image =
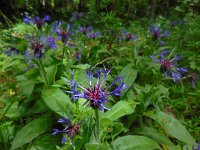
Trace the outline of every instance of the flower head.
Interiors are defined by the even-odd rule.
[[[111,70],[107,70],[105,67],[104,70],[97,70],[94,74],[91,69],[87,71],[86,74],[88,78],[89,83],[88,87],[84,87],[77,83],[74,79],[74,72],[72,72],[72,81],[65,79],[68,84],[70,85],[71,91],[65,91],[67,92],[71,94],[72,94],[72,98],[75,100],[79,100],[77,99],[82,98],[86,99],[86,104],[94,109],[99,109],[103,111],[105,110],[103,109],[108,109],[104,106],[107,101],[108,101],[108,97],[112,95],[119,96],[121,96],[121,91],[125,89],[126,87],[125,83],[122,82],[122,77],[116,77],[114,81],[109,85],[107,86],[105,85],[105,81],[107,77]],[[110,88],[115,85],[115,84],[119,85],[111,91],[109,91]],[[93,84],[92,83],[93,78],[97,77],[97,82]],[[79,88],[80,90],[80,91],[78,90]]]
[[[168,37],[169,36],[169,32],[167,31],[163,31],[165,32],[161,31],[161,29],[159,27],[155,26],[152,25],[150,28],[150,32],[154,40],[159,40],[161,45],[165,44],[164,43],[161,39],[161,38]]]
[[[13,54],[17,54],[15,55],[19,54],[19,50],[14,47],[11,47],[7,49],[4,53],[5,54],[8,56],[11,56]]]
[[[52,48],[52,49],[56,47],[55,40],[53,37],[34,37],[28,36],[27,38],[29,41],[29,49],[25,51],[24,57],[28,57],[31,56],[32,58],[32,54],[35,58],[43,58],[44,56],[45,50],[48,48]]]
[[[75,58],[79,61],[80,61],[82,56],[81,51],[76,51],[74,55]]]
[[[92,33],[88,33],[87,36],[88,38],[95,39],[99,36],[100,36],[100,32],[90,32]]]
[[[58,123],[60,123],[64,124],[65,128],[62,130],[57,129],[53,129],[53,135],[55,135],[59,133],[64,133],[68,135],[71,139],[75,137],[75,135],[79,133],[79,126],[78,124],[74,124],[72,125],[71,121],[69,119],[63,118],[61,119],[60,120],[59,118]],[[63,137],[61,141],[62,144],[66,142],[67,141],[66,138]]]
[[[195,88],[196,84],[197,81],[200,80],[200,79],[197,73],[193,72],[191,75],[192,81],[192,87]]]
[[[80,12],[82,13],[74,12],[72,15],[72,20],[76,20],[77,21],[81,20],[81,19],[84,15],[84,13]]]
[[[123,33],[121,35],[120,33],[119,40],[120,42],[123,38],[125,41],[132,41],[132,42],[138,39],[139,38],[135,35],[131,33],[124,30],[120,31]]]
[[[176,56],[172,59],[170,60],[165,57],[169,54],[169,51],[161,51],[159,54],[159,59],[157,59],[153,56],[150,56],[150,58],[156,62],[161,65],[161,69],[163,72],[166,78],[168,78],[171,74],[172,76],[174,81],[178,80],[176,79],[180,79],[182,78],[184,74],[188,72],[186,68],[180,68],[176,67],[177,65],[177,61],[181,60],[180,59],[180,57]]]
[[[79,25],[78,30],[85,35],[92,30],[92,27],[90,26],[80,26]]]
[[[62,21],[63,22],[55,22],[53,26],[54,33],[55,32],[56,32],[62,42],[65,43],[71,38],[69,37],[75,33],[72,31],[71,30],[71,25],[69,24],[67,24]]]
[[[36,16],[32,18],[27,16],[24,18],[24,22],[27,23],[31,23],[37,26],[38,29],[41,29],[42,27],[45,23],[45,22],[50,20],[50,16],[47,15],[43,18],[38,17],[40,16]]]
[[[56,38],[55,38],[51,36],[50,36],[46,38],[46,44],[49,48],[54,49],[56,49],[57,45],[56,47]]]

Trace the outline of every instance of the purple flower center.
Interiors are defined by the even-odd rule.
[[[156,31],[154,31],[153,36],[156,40],[157,39],[160,37],[160,32]]]
[[[87,99],[90,103],[89,105],[93,108],[95,109],[99,107],[99,103],[101,103],[101,96],[100,85],[99,84],[97,85],[93,88],[88,89],[84,91],[84,95],[85,95]]]
[[[36,54],[40,52],[41,52],[41,51],[43,47],[43,45],[39,43],[32,43],[32,49],[34,50],[34,54]]]
[[[166,70],[167,70],[171,69],[172,65],[172,63],[168,60],[162,60],[161,63],[162,67]]]
[[[67,31],[60,31],[60,35],[63,37],[65,37],[69,35],[70,33]]]
[[[132,38],[132,34],[131,33],[127,33],[129,34],[126,34],[126,39],[129,40]]]
[[[36,18],[35,23],[39,29],[41,28],[44,23],[45,22],[41,19],[37,19]]]

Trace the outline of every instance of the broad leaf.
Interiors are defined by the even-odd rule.
[[[170,135],[175,138],[185,143],[190,144],[195,144],[195,140],[193,138],[183,125],[176,119],[171,116],[170,116],[163,112],[157,112],[157,113],[153,115],[149,115],[149,117],[150,117],[159,123],[164,130]]]
[[[60,115],[65,117],[69,115],[70,109],[72,108],[72,104],[70,98],[64,93],[59,89],[54,87],[53,88],[47,89],[43,89],[42,93],[42,97],[44,101],[47,105],[50,108],[55,112]]]
[[[51,65],[53,66],[48,66],[50,67],[46,68],[47,74],[47,78],[50,85],[54,84],[56,72],[57,72],[57,65]]]
[[[137,133],[141,134],[150,138],[156,141],[161,144],[165,144],[171,146],[173,146],[173,144],[166,136],[162,134],[156,129],[148,127],[144,127],[140,129],[139,130]]]
[[[30,97],[33,91],[35,84],[36,83],[32,80],[22,80],[24,81],[20,81],[18,84],[23,93],[28,97]]]
[[[133,135],[127,135],[129,136],[125,136],[117,138],[116,140],[112,142],[113,149],[116,150],[156,150],[161,149],[158,144],[154,141],[148,138],[143,136]]]
[[[134,109],[136,105],[135,103],[133,107],[129,102],[125,101],[120,101],[114,105],[111,110],[108,111],[102,115],[102,118],[107,118],[112,121],[114,121],[123,116],[133,113]]]
[[[48,119],[43,117],[44,118],[39,118],[30,122],[26,125],[20,130],[17,133],[13,141],[12,145],[11,150],[13,150],[22,146],[25,144],[29,143],[30,142],[37,137],[43,133],[48,129]]]
[[[60,139],[55,136],[52,136],[52,134],[47,134],[49,135],[44,135],[37,138],[33,143],[29,149],[30,150],[48,150],[46,149],[50,150],[54,150],[56,149],[56,145],[60,142]]]
[[[137,76],[137,71],[132,68],[131,64],[129,64],[125,67],[124,67],[121,73],[121,74],[123,78],[124,83],[126,84],[127,88],[126,90],[128,90],[131,86],[135,80]]]

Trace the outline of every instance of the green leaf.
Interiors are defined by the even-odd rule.
[[[102,144],[100,145],[96,144],[89,143],[85,144],[85,146],[86,150],[112,150],[108,144]]]
[[[195,140],[193,138],[183,125],[177,120],[171,116],[170,116],[163,112],[157,112],[156,114],[150,115],[149,116],[149,117],[158,122],[161,126],[168,134],[177,139],[187,144],[195,144]]]
[[[114,105],[111,110],[108,111],[102,115],[102,118],[107,118],[111,120],[112,121],[114,121],[123,116],[133,113],[134,110],[136,105],[135,103],[132,107],[131,105],[132,104],[126,101],[120,101]]]
[[[98,144],[94,144],[88,143],[85,145],[86,150],[98,150],[99,148]]]
[[[161,144],[165,144],[169,146],[173,146],[173,144],[166,136],[162,134],[156,129],[148,127],[144,127],[138,130],[140,131],[136,133],[138,133],[148,137],[156,141]]]
[[[121,74],[123,78],[124,83],[125,83],[127,87],[126,91],[127,90],[131,87],[137,76],[137,71],[133,69],[131,64],[128,64],[127,66],[122,69]]]
[[[143,136],[133,135],[127,135],[129,136],[125,136],[117,138],[116,140],[112,142],[113,149],[116,150],[156,150],[161,149],[158,144],[154,141],[148,138]]]
[[[87,64],[78,64],[80,65],[75,65],[71,66],[71,68],[78,69],[86,70],[86,69],[90,68],[91,65]]]
[[[26,125],[20,130],[17,133],[13,141],[12,145],[11,150],[13,150],[22,146],[25,144],[29,143],[30,142],[37,137],[43,133],[48,129],[48,119],[43,117],[41,118],[39,118],[34,120],[30,122]]]
[[[23,93],[28,97],[30,97],[32,94],[35,84],[36,83],[32,80],[22,80],[24,81],[20,81],[18,84]]]
[[[70,98],[64,93],[59,89],[54,87],[53,87],[49,89],[43,89],[42,92],[42,98],[48,107],[50,108],[55,112],[60,115],[64,117],[69,116],[70,109],[72,108],[72,104]]]
[[[29,149],[30,150],[54,150],[56,149],[56,145],[60,142],[60,138],[59,140],[56,136],[52,136],[52,134],[46,134],[48,135],[44,135],[37,138],[33,143]]]
[[[48,81],[50,85],[54,84],[56,72],[57,72],[57,65],[51,65],[53,66],[48,66],[50,67],[46,68],[47,76]]]
[[[113,123],[112,128],[111,126],[112,130],[111,135],[113,139],[118,135],[124,130],[123,125],[124,124],[120,123],[116,122],[117,123]]]

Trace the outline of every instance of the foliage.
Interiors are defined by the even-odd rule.
[[[200,32],[199,26],[200,18],[193,4],[197,1],[181,1],[178,6],[171,10],[173,15],[155,17],[163,10],[148,5],[148,1],[116,1],[109,0],[95,1],[91,0],[85,1],[78,0],[67,3],[69,17],[60,21],[49,20],[49,16],[38,17],[26,16],[25,22],[19,21],[12,24],[7,20],[8,28],[1,27],[0,42],[1,51],[0,58],[0,121],[0,149],[26,149],[35,150],[56,149],[60,150],[75,149],[84,149],[89,150],[102,149],[115,150],[119,149],[130,150],[134,149],[138,150],[157,149],[172,150],[177,149],[196,148],[199,142],[199,107],[198,103],[200,92],[199,88],[200,70],[199,64]],[[54,10],[62,1],[43,1]],[[155,14],[145,14],[154,18],[141,17],[142,9],[146,10],[150,9]],[[72,7],[80,6],[85,12],[81,13],[73,12]],[[52,19],[61,20],[55,16],[51,15]],[[162,7],[169,1],[162,1]],[[24,1],[19,1],[20,5],[24,5]],[[140,19],[132,20],[127,20],[136,17]],[[30,8],[35,5],[31,3]],[[128,8],[124,7],[129,4]]]

